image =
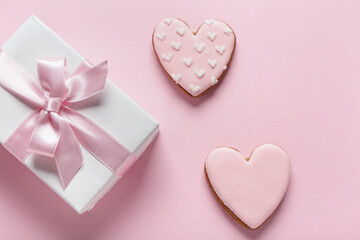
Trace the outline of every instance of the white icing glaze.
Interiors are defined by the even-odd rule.
[[[171,76],[172,78],[175,82],[176,83],[178,84],[179,80],[180,82],[181,76],[180,74],[176,74],[172,73]]]
[[[159,34],[161,33],[156,33],[155,35],[158,39],[162,41],[163,40],[165,39],[166,35],[166,34],[164,31],[163,33]]]
[[[177,31],[175,32],[181,36],[183,36],[185,32],[185,29],[183,28],[178,28],[175,30]]]
[[[227,35],[231,35],[233,32],[230,28],[226,27],[224,29],[224,33]]]
[[[205,70],[201,69],[202,70],[196,69],[195,68],[195,72],[194,70],[196,76],[199,78],[202,78],[204,76],[205,72]]]
[[[214,85],[218,83],[218,81],[215,76],[212,76],[211,81],[212,85]]]
[[[213,68],[217,65],[217,61],[212,59],[208,59],[208,64],[209,64],[211,68]]]
[[[204,50],[205,46],[205,44],[203,43],[197,44],[199,43],[195,43],[194,46],[195,50],[200,53]]]
[[[172,53],[167,54],[169,55],[163,54],[162,56],[163,60],[170,62],[172,58]]]
[[[190,86],[190,90],[191,89],[193,93],[197,93],[200,89],[200,86],[191,84]]]
[[[225,64],[223,67],[223,70],[226,70],[227,68],[227,66]]]
[[[184,58],[183,61],[184,64],[189,67],[192,65],[193,61],[193,59],[191,58]]]
[[[225,46],[221,46],[221,47],[217,45],[215,48],[215,49],[218,53],[222,55],[226,49],[226,47]]]
[[[206,19],[204,22],[208,25],[212,25],[213,21],[213,19]]]
[[[212,41],[214,41],[217,35],[217,33],[216,32],[210,33],[212,32],[208,32],[207,35],[208,38]]]
[[[180,51],[181,45],[182,47],[181,42],[172,42],[171,45],[172,48],[178,51],[179,49]]]
[[[165,18],[164,21],[167,25],[170,25],[172,22],[172,18]]]

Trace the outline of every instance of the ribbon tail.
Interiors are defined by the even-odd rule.
[[[41,155],[50,157],[54,157],[59,142],[61,131],[59,124],[61,119],[56,114],[47,112],[42,110],[39,115],[39,120],[37,124],[33,130],[31,136],[30,141],[27,147],[27,151],[33,153]]]
[[[6,149],[10,152],[18,159],[22,162],[24,162],[29,154],[27,150],[27,147],[29,143],[31,138],[31,134],[35,125],[39,122],[40,118],[40,109],[38,109],[31,113],[18,127],[15,131],[3,144]]]
[[[125,161],[128,165],[136,161],[136,157],[124,146],[93,122],[82,115],[71,109],[67,107],[62,109],[61,116],[70,124],[80,144],[84,147],[93,155],[98,159],[106,166],[112,170],[120,175],[124,174],[122,170]]]
[[[57,147],[53,157],[54,157],[61,183],[64,189],[67,187],[81,166],[83,158],[80,147],[70,126],[62,119],[54,115],[53,117],[57,124],[61,133]],[[34,126],[40,123],[43,118],[44,120],[44,115],[40,114],[41,109],[36,110],[24,120],[10,137],[4,142],[3,146],[19,160],[19,161],[24,162],[30,153],[27,149],[31,141],[31,138]],[[36,151],[43,155],[49,155],[47,154],[43,154],[43,151]]]
[[[63,188],[66,189],[66,188],[72,180],[80,168],[82,164],[83,158],[79,143],[76,139],[74,133],[68,123],[62,119],[59,119],[59,126],[61,134],[58,145],[57,149],[54,156],[57,168]]]
[[[62,117],[55,113],[51,112],[41,111],[39,115],[39,119],[37,124],[31,135],[27,149],[28,152],[50,157],[54,159],[56,164],[61,183],[64,189],[67,187],[81,166],[83,159],[79,143],[76,139],[75,135],[70,126]]]

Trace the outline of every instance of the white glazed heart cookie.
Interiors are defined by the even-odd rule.
[[[240,223],[251,229],[256,229],[262,225],[273,213],[285,195],[289,181],[290,171],[290,160],[285,151],[276,145],[269,144],[265,144],[256,148],[248,159],[245,159],[242,154],[233,148],[225,147],[220,147],[213,150],[208,156],[205,165],[205,173],[211,188],[227,212]]]
[[[202,24],[196,32],[192,32],[188,25],[180,19],[172,18],[167,18],[158,24],[153,33],[153,46],[158,59],[162,66],[174,82],[192,96],[195,97],[199,96],[209,88],[217,84],[224,74],[230,64],[235,47],[236,39],[233,30],[225,23],[217,20],[209,19]]]

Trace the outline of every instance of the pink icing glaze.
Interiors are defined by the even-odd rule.
[[[173,80],[193,96],[199,95],[213,85],[217,84],[218,80],[222,74],[226,70],[232,55],[235,45],[235,36],[232,29],[226,24],[220,21],[210,19],[205,21],[200,27],[195,36],[190,28],[183,21],[173,18],[168,18],[158,24],[154,32],[153,39],[154,48],[159,60],[163,67]]]
[[[209,180],[215,192],[225,205],[248,226],[253,229],[258,228],[275,210],[281,201],[287,189],[290,175],[290,159],[284,150],[277,146],[270,144],[265,144],[256,148],[248,161],[237,151],[231,148],[225,147],[220,147],[213,150],[208,156],[205,165]]]

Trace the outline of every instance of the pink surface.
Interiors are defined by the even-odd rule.
[[[229,147],[218,147],[211,151],[206,160],[206,172],[212,188],[223,204],[244,223],[253,230],[260,227],[272,214],[277,207],[284,196],[288,186],[290,174],[290,160],[286,152],[278,146],[271,144],[264,144],[255,148],[250,157],[245,157],[238,151]]]
[[[50,239],[54,240],[73,239],[207,239],[360,239],[358,223],[360,212],[360,113],[359,109],[360,67],[360,4],[358,0],[248,1],[239,0],[210,2],[205,0],[161,1],[8,1],[0,0],[0,40],[1,44],[21,25],[30,14],[35,14],[81,53],[93,62],[99,62],[105,58],[109,60],[109,77],[161,123],[161,134],[125,178],[89,213],[80,216],[75,212],[13,157],[0,160],[0,239]],[[257,231],[246,230],[232,219],[220,206],[208,187],[203,171],[205,157],[215,146],[226,145],[236,147],[247,157],[256,145],[268,142],[273,143],[285,148],[291,159],[291,178],[287,194],[274,215]],[[217,88],[196,99],[192,99],[170,81],[158,63],[151,44],[153,28],[165,17],[181,17],[195,30],[206,18],[222,19],[233,28],[237,37],[237,47],[229,71]]]
[[[216,85],[219,79],[227,69],[232,55],[234,51],[235,41],[235,37],[233,31],[227,24],[217,20],[209,19],[205,20],[198,28],[191,30],[185,22],[176,18],[166,18],[157,25],[154,31],[153,40],[154,47],[160,63],[174,82],[180,86],[193,96],[198,96],[212,86]]]

